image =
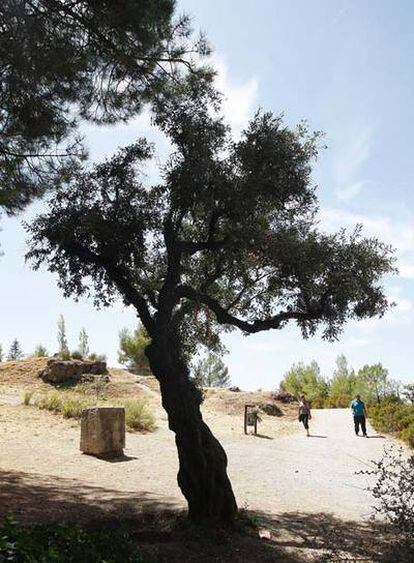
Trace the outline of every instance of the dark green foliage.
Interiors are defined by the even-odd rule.
[[[120,331],[119,336],[119,342],[118,361],[122,364],[126,366],[128,370],[134,373],[142,375],[150,375],[150,371],[148,359],[144,351],[151,341],[145,328],[140,323],[132,335],[127,328]]]
[[[314,190],[310,178],[312,160],[317,152],[316,139],[302,127],[292,131],[270,114],[257,114],[238,143],[233,142],[221,120],[211,115],[212,96],[208,86],[191,75],[170,100],[156,109],[155,118],[175,146],[175,152],[164,172],[164,186],[147,187],[138,171],[152,155],[152,148],[144,139],[122,150],[110,160],[88,172],[78,172],[50,203],[49,212],[39,217],[31,227],[32,241],[29,257],[37,268],[44,261],[57,273],[65,295],[79,296],[90,292],[93,279],[96,303],[108,305],[119,292],[126,303],[135,305],[150,336],[153,329],[152,311],[159,308],[158,297],[164,295],[166,282],[171,285],[168,315],[191,350],[199,340],[215,339],[217,327],[236,327],[246,332],[283,328],[290,319],[299,325],[305,337],[312,336],[320,325],[323,338],[335,339],[348,318],[365,318],[384,314],[388,304],[379,282],[384,273],[392,271],[390,249],[375,239],[363,239],[358,229],[348,238],[344,232],[328,235],[317,232],[314,225],[316,206]],[[193,319],[200,305],[210,310],[211,324],[207,339]]]
[[[202,39],[194,44],[190,42],[191,31],[188,18],[173,19],[175,1],[171,0],[125,0],[121,2],[81,0],[68,1],[60,0],[3,0],[0,5],[0,69],[1,75],[0,108],[1,137],[0,142],[0,207],[10,214],[19,211],[35,196],[40,195],[55,182],[67,177],[78,159],[85,155],[79,140],[74,137],[79,119],[110,123],[127,119],[140,111],[146,102],[161,94],[165,80],[177,71],[177,66],[189,66],[189,53],[206,51],[206,45]]]
[[[22,358],[23,357],[23,353],[20,347],[20,345],[17,339],[18,338],[14,339],[9,350],[9,352],[7,358],[9,361],[18,360]]]
[[[1,344],[0,347],[0,363],[3,359],[3,350]]]
[[[26,563],[30,562],[55,563],[103,563],[144,563],[144,559],[140,554],[138,548],[127,531],[110,529],[92,530],[86,530],[77,525],[51,524],[40,524],[28,527],[21,526],[13,518],[7,517],[4,526],[0,531],[0,562]]]
[[[194,378],[195,382],[198,387],[228,387],[231,383],[230,377],[228,369],[220,357],[210,352],[206,357],[199,361],[195,367],[194,372]]]

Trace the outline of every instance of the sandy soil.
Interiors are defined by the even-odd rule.
[[[259,436],[243,435],[243,414],[226,415],[207,400],[203,415],[228,454],[230,475],[239,505],[257,513],[260,523],[276,537],[283,538],[282,544],[286,550],[303,550],[303,558],[309,557],[309,538],[314,533],[315,537],[325,528],[343,523],[347,533],[352,532],[353,521],[362,528],[372,510],[372,497],[366,490],[367,478],[356,473],[371,466],[371,460],[380,459],[384,447],[393,441],[389,438],[377,435],[369,426],[369,439],[354,436],[350,411],[343,409],[314,411],[311,427],[311,437],[307,438],[298,422],[291,417],[267,417],[259,427]],[[136,512],[161,508],[182,508],[186,505],[176,483],[177,457],[173,434],[168,430],[166,417],[160,406],[156,391],[150,392],[157,419],[157,431],[146,434],[127,434],[127,444],[124,458],[111,462],[80,454],[79,448],[80,429],[78,423],[31,407],[23,407],[15,390],[4,386],[0,391],[0,515],[13,512],[22,521],[61,519],[86,520],[112,514],[118,517],[132,517]],[[305,528],[309,536],[305,542]]]

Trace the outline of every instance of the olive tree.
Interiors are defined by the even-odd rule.
[[[28,257],[37,269],[43,263],[56,274],[66,297],[94,294],[95,303],[108,305],[119,296],[136,311],[152,342],[145,348],[151,370],[160,383],[162,403],[168,415],[169,427],[175,434],[179,460],[178,484],[188,503],[192,521],[232,521],[238,510],[226,469],[226,453],[203,419],[200,410],[200,396],[190,378],[190,355],[207,336],[194,319],[199,308],[210,311],[210,340],[218,340],[222,330],[238,329],[246,334],[283,329],[290,321],[297,324],[305,338],[315,334],[319,326],[323,339],[337,339],[346,320],[383,315],[389,305],[381,285],[381,277],[393,269],[389,248],[374,238],[363,238],[358,228],[352,233],[325,234],[318,231],[316,219],[317,201],[311,178],[311,165],[318,152],[318,136],[309,133],[304,125],[291,129],[270,113],[257,112],[238,141],[233,139],[220,114],[220,98],[208,82],[191,75],[172,87],[162,103],[154,106],[154,122],[172,143],[172,155],[162,169],[162,182],[151,186],[142,171],[154,148],[143,138],[90,170],[79,170],[49,203],[49,208],[28,227],[32,238]]]

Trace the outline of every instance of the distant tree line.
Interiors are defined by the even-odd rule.
[[[66,327],[63,315],[60,315],[57,325],[57,333],[58,349],[55,355],[64,360],[75,359],[104,360],[106,359],[105,355],[90,352],[89,343],[89,338],[84,328],[82,328],[79,335],[78,347],[75,351],[70,351],[66,334]],[[0,344],[0,363],[5,359],[8,361],[14,361],[22,359],[25,355],[17,338],[15,338],[12,342],[6,357]],[[50,354],[44,345],[38,344],[33,353],[28,355],[34,357],[48,357]]]
[[[298,397],[303,392],[315,408],[336,408],[347,407],[354,396],[360,393],[367,405],[378,404],[391,398],[398,400],[404,397],[410,401],[414,401],[414,385],[403,386],[400,382],[390,377],[387,369],[380,363],[369,365],[365,365],[357,371],[350,367],[346,358],[343,354],[336,358],[336,367],[331,378],[325,378],[321,375],[318,363],[314,361],[307,365],[300,363],[294,364],[284,376],[280,387]]]

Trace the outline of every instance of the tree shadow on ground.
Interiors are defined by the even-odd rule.
[[[285,550],[299,559],[298,561],[356,561],[363,562],[380,561],[383,554],[387,552],[395,539],[395,535],[383,524],[369,521],[361,522],[340,519],[329,513],[307,513],[303,514],[287,512],[276,515],[255,511],[252,516],[257,519],[258,524],[270,533],[271,540],[276,548]]]
[[[87,484],[81,481],[50,476],[0,470],[0,518],[11,513],[21,524],[71,522],[90,528],[116,529],[120,527],[127,529],[145,556],[154,561],[198,563],[218,562],[244,563],[249,561],[296,563],[307,561],[333,561],[341,559],[323,559],[324,554],[332,552],[333,546],[361,561],[376,560],[390,541],[385,529],[377,526],[341,520],[327,513],[313,514],[283,513],[275,515],[262,512],[243,511],[235,529],[200,528],[189,524],[182,507],[176,499],[162,498],[144,491],[112,490]]]

